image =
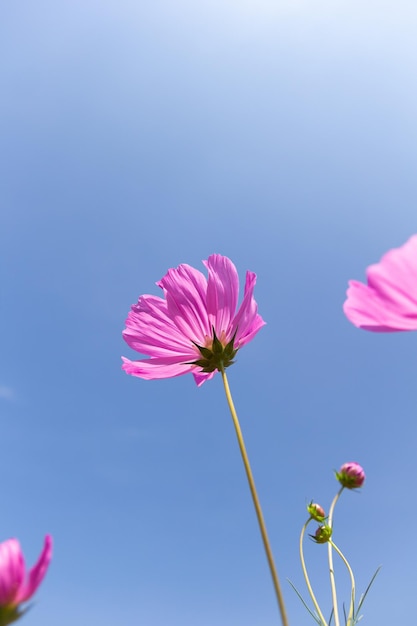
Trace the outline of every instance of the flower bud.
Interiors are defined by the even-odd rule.
[[[316,531],[315,535],[310,535],[311,538],[317,543],[326,543],[330,540],[332,533],[332,529],[330,526],[326,525],[321,525],[323,526],[318,527]]]
[[[365,473],[362,467],[358,463],[354,462],[350,462],[344,464],[336,474],[336,477],[343,487],[350,489],[360,488],[363,484],[365,480]]]
[[[323,522],[326,518],[325,512],[323,508],[318,504],[311,501],[307,506],[307,510],[312,519],[319,522]]]

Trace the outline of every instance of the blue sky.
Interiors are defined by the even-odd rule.
[[[18,1],[0,6],[0,135],[1,352],[0,377],[3,495],[0,538],[19,537],[30,564],[36,558],[46,531],[55,539],[54,561],[26,625],[265,626],[279,623],[272,588],[219,376],[198,390],[191,377],[145,382],[122,373],[120,355],[135,357],[120,337],[129,308],[141,293],[159,293],[154,283],[182,261],[203,269],[200,261],[215,251],[232,258],[243,280],[246,269],[257,272],[256,300],[267,325],[240,354],[228,377],[243,428],[293,626],[312,623],[285,579],[305,590],[296,548],[307,502],[314,497],[327,509],[337,487],[332,471],[351,459],[364,465],[368,478],[362,493],[345,493],[336,512],[335,540],[350,559],[362,591],[378,565],[384,565],[367,602],[363,624],[407,623],[414,609],[416,537],[413,531],[416,516],[415,489],[417,335],[413,334],[376,335],[356,330],[341,312],[348,278],[364,279],[365,268],[417,231],[416,4],[412,2],[226,0],[170,1]],[[326,614],[331,610],[324,547],[306,544],[311,575]],[[348,597],[345,572],[340,568],[340,595]]]

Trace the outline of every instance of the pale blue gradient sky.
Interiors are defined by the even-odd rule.
[[[367,602],[363,624],[409,624],[415,589],[415,491],[417,334],[374,335],[354,329],[343,316],[342,307],[348,278],[363,279],[366,266],[417,231],[416,3],[381,2],[166,1],[22,0],[0,6],[0,149],[1,339],[0,390],[3,492],[0,537],[18,536],[32,563],[47,531],[55,537],[55,555],[51,570],[25,623],[29,626],[137,626],[266,626],[278,623],[274,597],[219,376],[198,390],[191,376],[159,382],[139,381],[121,372],[120,354],[134,357],[120,337],[129,307],[141,293],[159,293],[154,284],[169,268],[184,262],[203,268],[200,261],[215,251],[231,257],[243,278],[246,268],[258,273],[256,298],[267,325],[240,354],[229,375],[285,592],[292,626],[313,623],[286,582],[289,578],[304,591],[296,547],[308,500],[315,498],[327,509],[337,487],[331,471],[347,460],[361,461],[369,476],[363,492],[344,494],[336,520],[335,539],[350,558],[362,591],[378,565],[384,566]],[[325,613],[331,610],[324,547],[307,544],[307,554]],[[340,595],[349,593],[342,581]]]

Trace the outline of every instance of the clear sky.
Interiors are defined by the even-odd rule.
[[[360,461],[368,477],[361,493],[344,493],[335,518],[335,540],[350,559],[361,592],[380,563],[384,566],[365,605],[364,624],[407,624],[415,613],[416,555],[417,334],[379,335],[355,329],[341,311],[348,279],[364,279],[366,267],[417,232],[417,85],[417,4],[412,0],[291,0],[19,0],[0,4],[0,220],[1,270],[0,382],[2,497],[0,538],[19,537],[30,564],[36,559],[46,531],[55,537],[53,565],[24,624],[30,626],[271,626],[280,622],[248,490],[219,376],[198,389],[191,376],[147,383],[122,372],[120,355],[136,358],[120,337],[129,308],[142,293],[159,294],[155,282],[182,261],[203,269],[200,261],[215,251],[232,258],[243,280],[247,268],[257,273],[256,301],[267,324],[240,353],[229,375],[283,585],[292,626],[313,623],[286,581],[287,577],[305,592],[296,544],[311,497],[327,508],[338,486],[331,472],[347,460]],[[331,610],[324,546],[306,545],[312,578],[326,614]],[[345,572],[340,567],[341,594],[348,601]]]

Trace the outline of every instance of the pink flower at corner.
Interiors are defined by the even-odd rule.
[[[19,611],[19,605],[29,600],[34,594],[44,578],[46,574],[52,555],[52,540],[51,536],[47,535],[44,542],[44,546],[38,561],[28,573],[26,571],[24,557],[18,540],[12,539],[0,543],[0,615],[4,623],[9,623],[16,620],[20,614]]]
[[[403,246],[391,250],[384,255],[379,263],[367,267],[367,285],[353,280],[349,281],[349,287],[347,291],[347,299],[344,304],[344,311],[348,319],[356,326],[363,329],[376,332],[393,332],[417,330],[417,235],[413,235]]]
[[[156,284],[163,290],[164,298],[143,294],[129,312],[123,337],[130,347],[151,358],[133,361],[123,357],[123,368],[127,373],[147,380],[168,378],[192,373],[198,386],[212,378],[217,370],[215,356],[218,350],[223,351],[226,360],[225,367],[231,363],[236,351],[253,339],[265,322],[257,312],[257,305],[253,297],[256,276],[253,272],[247,271],[243,299],[238,311],[239,283],[237,271],[231,259],[215,253],[203,262],[208,271],[208,279],[198,270],[186,264],[168,270],[167,274]]]

